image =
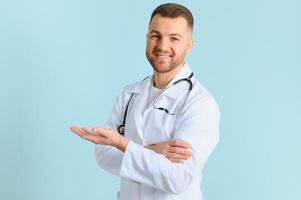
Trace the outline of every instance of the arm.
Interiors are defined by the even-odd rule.
[[[177,128],[175,134],[175,138],[183,140],[191,144],[190,150],[192,154],[191,158],[181,163],[172,163],[163,156],[131,141],[128,144],[125,151],[120,171],[120,176],[172,193],[180,193],[186,189],[190,184],[195,176],[200,173],[207,159],[217,143],[219,138],[219,121],[220,115],[219,110],[213,98],[208,96],[190,103],[185,110]]]
[[[186,160],[191,156],[191,151],[190,153],[188,149],[190,146],[190,144],[182,140],[168,140],[170,141],[163,142],[146,146],[144,147],[154,151],[155,152],[163,155],[172,162],[176,163],[180,163],[181,161]]]
[[[111,145],[107,145],[100,142],[96,142],[94,139],[96,138],[90,138],[91,134],[88,130],[73,126],[70,130],[83,138],[95,143],[95,155],[97,162],[100,167],[114,175],[119,176],[122,161],[127,143],[127,139],[123,137],[118,138],[120,143],[115,147]],[[118,126],[122,123],[124,114],[124,108],[122,107],[123,103],[128,101],[129,95],[126,95],[126,91],[129,86],[126,86],[120,94],[116,99],[109,118],[106,123],[106,128],[112,130],[110,134],[120,136],[119,133],[115,133]],[[178,155],[174,155],[176,156],[171,156],[170,160],[176,159]],[[159,143],[158,146],[162,146]],[[166,152],[161,152],[164,153]]]
[[[172,163],[162,155],[135,143],[130,141],[119,134],[116,130],[99,128],[94,130],[92,134],[77,127],[70,128],[72,131],[85,139],[98,144],[114,146],[120,150],[120,152],[124,152],[121,164],[116,165],[114,173],[118,175],[118,169],[120,169],[119,175],[126,178],[142,183],[161,190],[177,194],[185,190],[190,184],[195,176],[199,174],[204,166],[207,159],[217,143],[219,139],[219,123],[220,113],[217,105],[212,97],[208,96],[203,98],[188,102],[184,109],[174,135],[175,139],[179,139],[187,142],[191,145],[190,150],[192,154],[191,158],[181,163]],[[112,158],[107,153],[108,161]],[[117,157],[116,155],[112,155],[114,159],[122,157]]]
[[[112,146],[100,144],[96,144],[95,147],[95,154],[96,160],[99,166],[105,170],[119,177],[119,173],[124,153],[116,148]],[[123,89],[123,90],[116,99],[109,118],[106,123],[106,128],[117,130],[117,127],[122,123],[123,115],[124,115],[123,111],[124,109],[122,108],[123,102],[126,102],[125,95],[126,88]]]

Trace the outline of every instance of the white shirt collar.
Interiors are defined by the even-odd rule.
[[[148,87],[152,84],[152,78],[151,76],[135,84],[129,91],[131,93],[140,93],[146,91]],[[173,84],[176,81],[180,79],[189,77],[192,72],[191,68],[189,67],[187,63],[185,63],[181,70],[178,73],[170,82],[167,86],[166,88]],[[175,87],[169,89],[162,93],[170,98],[177,99],[178,95],[177,94],[177,88]]]

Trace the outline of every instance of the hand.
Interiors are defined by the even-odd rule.
[[[108,145],[113,146],[117,148],[122,151],[125,151],[126,148],[128,143],[128,139],[127,139],[121,135],[115,130],[111,129],[99,128],[93,128],[91,132],[85,128],[75,127],[77,126],[71,126],[70,128],[72,132],[87,140],[96,144]]]
[[[187,160],[192,155],[190,151],[188,151],[188,149],[190,146],[190,144],[182,140],[175,140],[171,141],[168,141],[157,144],[149,145],[145,147],[156,152],[163,155],[172,162],[177,163],[184,161],[182,160]]]

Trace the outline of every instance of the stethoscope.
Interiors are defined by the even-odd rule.
[[[158,110],[163,111],[167,114],[170,115],[175,115],[179,113],[180,111],[180,109],[174,112],[171,112],[167,109],[163,107],[160,107],[156,105],[156,102],[159,96],[165,91],[171,87],[176,85],[184,81],[185,82],[189,83],[189,86],[188,91],[186,95],[185,102],[184,100],[183,106],[184,106],[193,87],[193,83],[192,83],[191,79],[193,75],[193,72],[192,72],[189,77],[180,79],[174,82],[168,87],[163,90],[161,94],[157,96],[153,102],[153,107]],[[132,93],[128,102],[127,103],[124,115],[123,122],[118,128],[118,132],[122,135],[124,135],[125,131],[125,126],[127,115],[128,109],[131,102],[133,98],[134,94],[135,93]]]

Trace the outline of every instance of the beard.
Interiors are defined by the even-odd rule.
[[[171,53],[169,53],[171,55],[169,60],[168,61],[164,60],[159,60],[155,54],[160,53],[167,53],[169,52],[162,52],[164,51],[153,49],[155,50],[151,53],[146,50],[146,56],[149,62],[155,71],[159,73],[166,73],[171,71],[179,66],[184,62],[185,56],[185,52],[183,52],[180,56],[176,57],[175,56],[173,52]]]

